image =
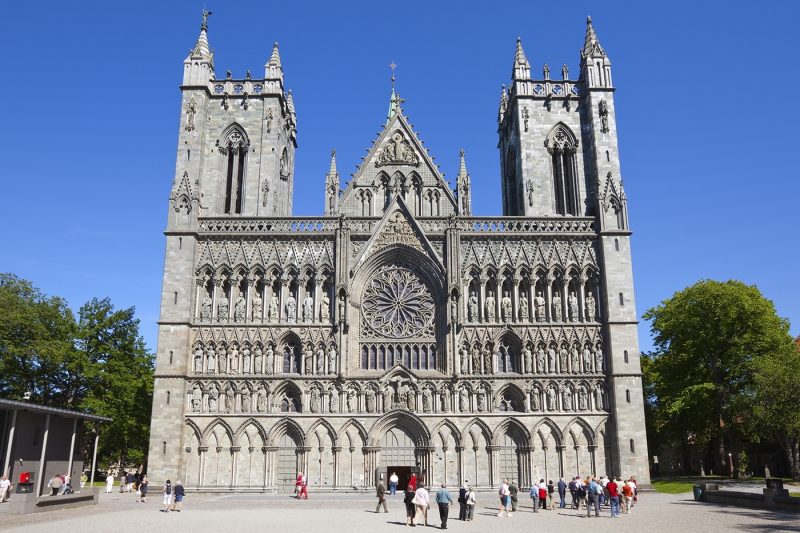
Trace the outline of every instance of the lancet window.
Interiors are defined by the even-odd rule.
[[[579,215],[579,201],[578,176],[576,153],[579,141],[566,125],[559,123],[550,133],[545,141],[545,145],[551,155],[555,212],[561,215]]]
[[[245,177],[247,153],[249,148],[250,142],[245,132],[237,125],[232,125],[228,130],[221,141],[217,143],[219,150],[223,157],[224,179],[224,199],[223,210],[225,214],[241,214],[243,210]]]

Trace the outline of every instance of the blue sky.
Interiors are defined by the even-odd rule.
[[[404,109],[449,180],[458,172],[458,148],[465,148],[477,215],[501,214],[496,118],[500,85],[510,78],[515,38],[520,35],[535,74],[548,62],[555,73],[565,61],[575,77],[588,13],[592,15],[600,40],[612,59],[622,168],[634,234],[633,246],[637,304],[640,313],[701,278],[738,279],[758,286],[800,335],[800,293],[794,282],[800,255],[797,206],[800,188],[796,159],[798,110],[792,99],[800,78],[793,39],[800,3],[710,2],[572,2],[568,4],[475,2],[269,2],[235,3],[205,1],[213,13],[208,26],[218,75],[262,72],[274,41],[279,41],[287,85],[293,89],[299,122],[299,148],[296,161],[295,215],[316,215],[323,209],[323,183],[331,147],[336,147],[340,173],[348,177],[378,131],[388,108],[390,61],[397,63],[397,90],[406,100]],[[178,127],[182,62],[198,34],[202,2],[137,2],[122,11],[117,2],[27,2],[5,2],[0,23],[0,42],[6,74],[0,89],[3,105],[0,145],[2,250],[0,268],[30,280],[47,293],[64,296],[76,308],[93,296],[108,296],[119,307],[135,306],[147,344],[155,350],[168,193],[173,176]],[[650,348],[649,327],[641,324],[642,349]]]

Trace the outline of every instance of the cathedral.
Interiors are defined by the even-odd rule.
[[[484,490],[513,479],[526,487],[533,481],[599,474],[636,476],[641,486],[650,484],[626,197],[620,176],[611,63],[588,18],[578,77],[571,77],[565,64],[553,77],[547,64],[536,77],[518,38],[510,83],[502,89],[497,115],[503,216],[473,217],[470,177],[462,150],[455,188],[451,189],[406,117],[393,87],[385,125],[350,181],[341,183],[333,151],[324,184],[325,202],[321,217],[291,216],[298,124],[292,92],[287,90],[277,42],[260,75],[217,78],[208,38],[208,12],[204,12],[198,40],[185,61],[175,175],[170,195],[148,465],[151,480],[181,479],[190,491],[290,492],[300,471],[313,491],[367,489],[396,471],[403,482],[413,472],[431,484],[468,482]]]

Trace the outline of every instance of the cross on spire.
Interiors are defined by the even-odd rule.
[[[395,73],[397,66],[393,60],[392,60],[389,66],[392,72],[391,79],[393,92],[395,85],[396,77]]]

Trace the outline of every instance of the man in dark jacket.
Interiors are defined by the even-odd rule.
[[[376,495],[378,499],[378,501],[375,512],[378,513],[380,509],[381,505],[383,505],[384,511],[386,513],[388,513],[387,505],[386,503],[385,496],[386,490],[384,485],[382,481],[379,481],[376,491]]]
[[[467,515],[467,499],[469,491],[468,488],[468,482],[466,479],[464,485],[460,488],[458,498],[457,500],[459,504],[459,520],[466,521]]]
[[[567,485],[563,477],[558,480],[557,487],[560,499],[559,508],[563,509],[566,505],[565,498]]]

